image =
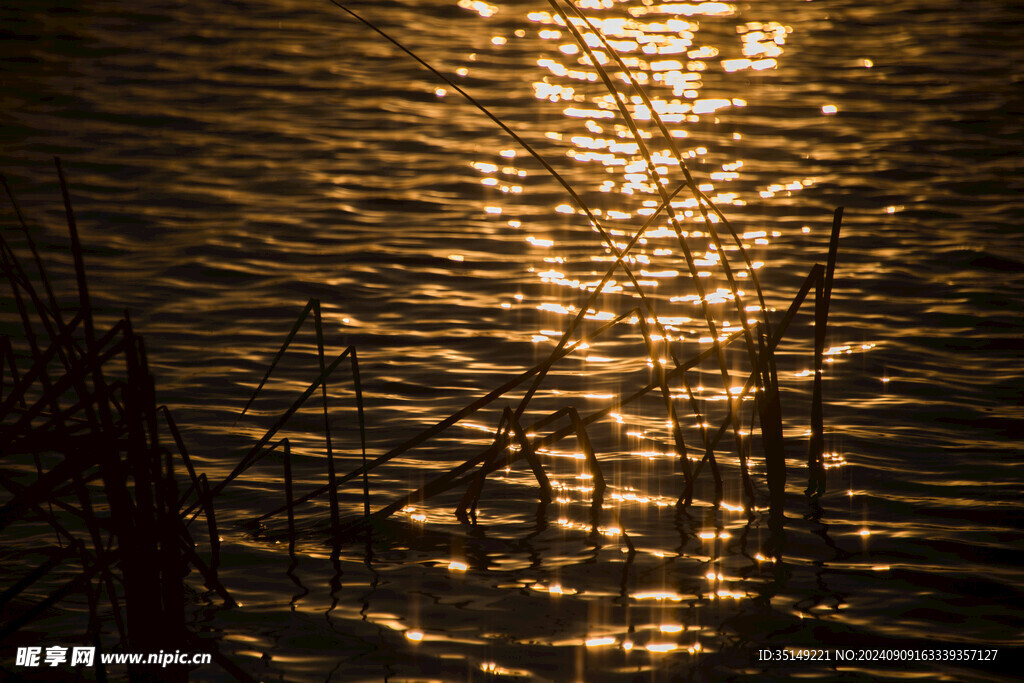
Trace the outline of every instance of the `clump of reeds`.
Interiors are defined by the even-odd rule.
[[[250,677],[216,650],[216,644],[189,632],[186,626],[183,578],[196,570],[207,587],[231,606],[235,602],[217,577],[218,549],[213,499],[203,476],[196,474],[169,410],[158,404],[144,344],[127,313],[110,327],[99,326],[90,295],[81,242],[67,184],[57,159],[77,286],[77,303],[62,308],[34,242],[32,232],[5,178],[0,177],[33,260],[26,268],[5,234],[0,234],[0,269],[7,284],[21,336],[0,338],[0,485],[4,493],[0,507],[0,532],[15,545],[35,533],[41,522],[50,527],[59,548],[50,558],[3,590],[0,603],[7,617],[0,627],[0,641],[27,627],[69,596],[87,596],[90,626],[82,641],[102,648],[101,615],[113,621],[122,651],[147,652],[182,650],[211,651],[216,662],[242,681]],[[199,555],[182,503],[191,495],[198,496],[210,533],[210,560]],[[187,680],[189,674],[180,667],[130,666],[131,680]],[[182,496],[176,471],[183,462],[193,484]],[[53,573],[73,578],[55,587],[45,579]]]

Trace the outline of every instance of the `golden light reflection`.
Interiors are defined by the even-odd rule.
[[[547,593],[553,596],[564,596],[562,595],[572,596],[578,594],[578,590],[566,587],[558,583],[545,584],[535,583],[529,586],[530,589],[538,592]]]
[[[480,663],[479,668],[482,672],[495,676],[506,676],[529,677],[531,674],[527,671],[515,669],[509,669],[501,666],[495,662]]]
[[[731,537],[731,533],[724,531],[717,532],[709,531],[707,532],[702,532],[698,533],[698,537],[704,540],[727,539]]]
[[[491,17],[498,13],[499,9],[498,7],[478,0],[459,0],[457,5],[461,8],[476,12],[481,16],[485,18]]]
[[[664,653],[673,651],[678,649],[678,644],[669,642],[670,643],[648,643],[645,647],[649,652],[656,653]]]
[[[743,59],[726,58],[726,48],[695,43],[701,24],[680,17],[723,17],[735,15],[736,7],[727,3],[646,3],[641,7],[626,7],[629,16],[603,16],[603,10],[617,8],[614,2],[591,2],[580,5],[592,11],[585,21],[572,17],[591,51],[584,51],[574,42],[566,42],[565,21],[560,15],[546,11],[529,12],[526,19],[543,27],[535,34],[543,41],[555,41],[555,52],[537,59],[537,65],[547,74],[533,84],[536,98],[570,104],[561,111],[566,117],[584,120],[584,127],[590,135],[579,134],[567,136],[572,145],[566,155],[582,163],[597,162],[621,176],[621,182],[604,181],[599,188],[604,192],[618,191],[624,195],[650,195],[658,192],[648,177],[637,143],[624,125],[599,123],[615,121],[617,104],[609,92],[587,93],[580,89],[579,82],[596,83],[599,79],[592,59],[613,70],[614,66],[595,30],[601,33],[609,46],[618,53],[636,81],[650,86],[650,105],[634,94],[624,100],[635,120],[646,121],[653,119],[652,107],[666,124],[692,124],[725,108],[746,106],[742,98],[698,97],[703,86],[701,73],[714,65],[727,72],[747,69],[757,70],[775,67],[791,29],[776,22],[748,22],[736,27]],[[662,176],[679,165],[668,150],[654,150],[651,159]],[[713,180],[727,182],[738,179],[737,166],[724,168]],[[720,203],[745,203],[737,192],[715,198]],[[683,152],[689,159],[707,154],[707,148],[700,147]],[[671,130],[672,137],[686,138],[690,133],[684,127]],[[612,211],[608,218],[628,218],[632,211]],[[576,208],[561,204],[555,211],[575,214]],[[546,137],[563,141],[563,134],[551,130]],[[627,82],[626,74],[615,72],[613,78]],[[714,191],[712,184],[701,184],[702,192]],[[668,20],[657,17],[648,15],[672,15]],[[654,211],[646,206],[638,215]]]
[[[844,456],[837,452],[823,453],[825,469],[832,469],[845,466],[847,463]]]
[[[672,591],[663,591],[646,591],[633,593],[629,596],[633,599],[639,601],[648,600],[679,602],[685,597]]]
[[[598,637],[590,638],[585,641],[585,646],[589,648],[602,647],[616,644],[616,638],[608,636],[606,637]]]
[[[543,51],[527,60],[537,68],[532,88],[536,106],[555,111],[556,120],[545,130],[543,143],[580,177],[595,179],[584,191],[601,192],[592,211],[610,239],[604,244],[588,232],[585,213],[562,196],[546,195],[543,219],[506,202],[532,190],[516,150],[506,149],[471,164],[485,200],[484,214],[517,231],[512,236],[532,258],[528,283],[500,308],[537,316],[538,324],[527,329],[539,355],[561,340],[565,323],[585,306],[584,320],[600,325],[638,305],[630,281],[620,268],[611,279],[601,277],[628,246],[626,262],[645,291],[658,298],[658,320],[638,313],[616,323],[621,334],[639,340],[642,325],[650,342],[699,342],[705,348],[756,322],[764,311],[754,295],[752,282],[768,261],[768,249],[784,234],[752,222],[728,244],[714,238],[722,221],[715,213],[702,217],[702,202],[684,192],[670,200],[681,226],[671,226],[662,206],[660,183],[673,188],[683,179],[682,166],[670,147],[677,145],[684,163],[702,169],[697,188],[723,209],[792,196],[818,180],[791,174],[755,187],[748,176],[757,171],[757,160],[742,159],[741,133],[724,130],[712,141],[707,129],[748,115],[749,82],[784,66],[792,29],[777,22],[739,22],[737,5],[715,2],[678,3],[581,0],[590,24],[572,19],[592,54],[575,43],[572,31],[558,15],[544,10],[528,13],[532,31],[493,36],[494,53],[504,48],[503,59],[517,44],[513,36],[542,44]],[[610,478],[595,521],[584,509],[594,498],[593,474],[582,471],[585,454],[575,446],[537,449],[548,469],[562,536],[587,535],[633,556],[630,521],[620,510],[636,514],[674,505],[677,500],[656,490],[638,491]],[[664,635],[687,631],[671,612],[683,600],[738,600],[746,597],[736,571],[711,570],[699,596],[656,587],[629,593],[629,598],[662,613],[638,636],[605,631],[575,642],[590,648],[615,647],[665,654],[684,647],[691,655],[702,651],[700,643],[676,643]],[[607,416],[617,434],[644,441],[619,450],[619,458],[638,456],[646,473],[674,458],[670,423],[642,417],[641,409],[626,414],[615,403],[626,389],[573,385],[571,390],[551,389],[549,397],[605,402],[615,408]],[[753,398],[754,390],[744,391],[742,375],[721,382],[703,377],[694,389],[695,401],[718,407]],[[626,359],[619,346],[579,344],[572,357],[580,375],[607,373]],[[559,598],[588,590],[562,584],[575,579],[558,575],[517,587]],[[732,534],[722,529],[698,532],[700,552],[712,556]],[[716,429],[721,422],[701,408],[697,414],[679,416],[686,429]],[[646,101],[627,87],[629,78],[594,31],[600,31],[650,97]],[[828,361],[873,348],[873,344],[841,343],[824,351]],[[640,141],[650,149],[649,164],[619,111],[620,103],[638,123]],[[458,6],[489,18],[499,9],[482,1],[460,0]],[[653,369],[672,365],[668,353],[651,351],[645,363]],[[595,62],[606,68],[620,92],[610,94],[603,87]],[[439,560],[451,573],[469,571],[463,559]],[[665,549],[639,549],[649,559],[682,556]],[[725,285],[724,266],[727,261],[744,290]],[[825,453],[825,468],[845,466],[843,454]],[[427,522],[427,513],[411,508],[401,511],[413,522]],[[769,566],[777,560],[757,552],[748,564]],[[721,503],[721,511],[740,514],[746,509],[741,503]],[[690,398],[681,386],[672,386],[670,398],[682,402]],[[653,222],[633,245],[634,232],[650,217]],[[480,666],[491,674],[506,671],[493,662]],[[838,114],[838,105],[824,103],[822,115]],[[704,307],[709,306],[716,331],[705,324]],[[667,126],[669,141],[655,127],[656,118]],[[683,256],[692,252],[695,279]],[[581,294],[599,291],[601,295],[584,303]],[[812,232],[807,225],[785,234]],[[585,336],[574,330],[568,344]],[[494,425],[480,425],[481,431],[493,432]],[[692,462],[700,461],[700,453],[689,453]],[[739,252],[749,254],[749,269]],[[814,377],[810,369],[796,376]]]

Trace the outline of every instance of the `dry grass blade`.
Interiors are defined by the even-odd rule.
[[[818,264],[813,267],[799,289],[789,307],[770,337],[762,331],[758,329],[759,356],[762,360],[762,365],[759,371],[764,379],[761,390],[756,396],[762,424],[778,425],[777,444],[782,444],[781,417],[779,405],[778,380],[773,367],[769,368],[768,359],[772,358],[774,353],[811,289],[817,287],[824,276],[825,268]],[[784,453],[781,447],[774,451],[769,451],[766,447],[766,461],[769,489],[776,503],[781,503],[781,494],[784,490],[786,477]],[[712,448],[716,446],[730,427],[731,415],[728,414],[709,444]],[[757,376],[752,372],[745,382],[739,394],[740,397],[747,396],[756,384]],[[775,410],[775,417],[764,418],[766,410],[770,414]],[[706,457],[698,465],[698,473],[707,459]]]
[[[724,485],[714,452],[717,442],[710,439],[705,415],[695,395],[691,385],[685,373],[679,376],[684,385],[693,415],[697,422],[704,448],[704,455],[694,470],[689,483],[684,487],[684,491],[677,502],[685,506],[691,505],[694,493],[694,483],[700,474],[702,466],[706,463],[710,464],[714,486],[714,497],[713,502],[716,507],[721,503],[724,495]]]
[[[87,343],[91,348],[94,344],[94,338],[91,301],[89,295],[82,249],[77,226],[77,222],[70,198],[70,194],[59,157],[55,157],[54,161],[59,179],[64,202],[75,270],[79,293],[80,309],[84,314],[84,324]]]
[[[276,355],[237,418],[235,424],[245,415],[263,388],[302,326],[311,311],[315,308],[317,321],[319,318],[319,301],[315,299],[310,299],[296,320]],[[322,336],[318,334],[318,342]],[[321,374],[325,369],[321,367]]]

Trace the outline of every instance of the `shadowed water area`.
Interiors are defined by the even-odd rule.
[[[186,579],[188,624],[254,677],[266,681],[641,680],[1012,680],[1024,640],[1024,545],[1021,459],[1024,305],[1024,52],[1018,43],[1024,12],[1015,3],[990,1],[672,3],[603,0],[579,4],[644,87],[703,191],[734,226],[764,292],[769,320],[777,324],[814,264],[826,262],[834,207],[845,206],[828,322],[823,381],[827,490],[818,500],[805,497],[814,361],[813,302],[804,305],[776,351],[788,469],[784,527],[771,529],[759,428],[752,429],[755,509],[746,513],[734,430],[728,428],[716,453],[725,488],[718,507],[709,472],[698,476],[692,506],[677,507],[684,480],[660,393],[620,403],[656,378],[635,307],[642,305],[620,268],[589,307],[577,341],[620,314],[626,317],[554,365],[520,420],[525,426],[570,405],[584,416],[607,411],[586,428],[608,487],[599,503],[581,439],[571,436],[538,450],[555,495],[543,505],[532,468],[521,459],[487,477],[473,525],[455,517],[465,487],[404,507],[375,528],[371,543],[344,543],[332,560],[328,496],[297,507],[294,553],[281,514],[253,521],[285,504],[281,451],[266,456],[216,495],[221,580],[241,606],[229,608],[195,576]],[[52,156],[60,156],[70,184],[98,319],[113,322],[126,308],[147,346],[159,401],[170,406],[197,469],[219,483],[320,373],[313,323],[308,320],[243,418],[237,419],[309,299],[321,301],[327,360],[355,345],[365,407],[367,458],[375,459],[545,359],[616,257],[562,187],[525,151],[455,91],[377,34],[327,2],[145,2],[17,3],[0,8],[0,163],[69,309],[76,282]],[[660,204],[633,137],[593,66],[548,2],[421,1],[352,5],[475,97],[545,157],[592,208],[620,250]],[[678,359],[691,359],[714,341],[694,289],[699,279],[718,335],[732,334],[763,314],[736,247],[725,248],[747,307],[738,312],[721,259],[692,198],[682,193],[673,201],[699,274],[694,279],[662,214],[627,257]],[[517,408],[525,383],[445,431],[369,472],[369,508],[379,510],[490,446],[505,407]],[[672,387],[692,463],[704,456],[702,420],[716,433],[750,370],[741,341],[721,367],[705,362]],[[327,483],[324,417],[319,391],[274,437],[289,439],[296,497]],[[353,386],[347,362],[328,381],[331,444],[339,477],[363,463]],[[79,643],[89,621],[86,602],[69,598],[15,637],[42,645]],[[834,650],[1000,649],[996,661],[835,661]],[[42,563],[53,534],[4,535],[0,589]],[[624,97],[671,189],[683,178],[642,99]],[[830,649],[829,661],[759,662],[760,650]],[[361,478],[339,488],[341,518],[364,514]],[[4,291],[0,330],[21,344],[13,301]],[[2,230],[15,248],[28,253],[13,212],[4,208]],[[214,665],[190,671],[190,680],[232,680]],[[742,397],[740,438],[751,432],[752,402]],[[2,666],[15,672],[12,647],[3,645]],[[1,463],[8,475],[35,463]]]

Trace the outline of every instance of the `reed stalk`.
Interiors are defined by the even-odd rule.
[[[823,455],[824,450],[822,385],[823,357],[826,338],[826,330],[838,250],[839,235],[843,212],[843,207],[838,207],[835,211],[832,225],[827,262],[824,274],[816,285],[815,302],[814,347],[814,376],[811,413],[811,434],[808,446],[808,485],[806,490],[807,496],[820,497],[825,491],[826,479]]]
[[[288,439],[282,439],[283,451],[282,455],[283,463],[283,470],[285,489],[285,499],[287,511],[287,527],[289,542],[289,554],[294,556],[295,542],[296,541],[293,499],[292,456]]]

